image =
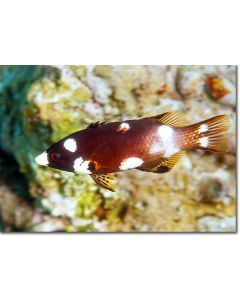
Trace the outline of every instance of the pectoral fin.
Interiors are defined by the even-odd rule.
[[[171,171],[174,166],[182,157],[185,153],[185,151],[181,151],[183,152],[179,152],[168,158],[162,158],[155,162],[156,163],[152,163],[148,166],[145,166],[138,168],[139,170],[156,173],[165,173]]]
[[[111,174],[91,174],[92,179],[100,186],[103,188],[107,189],[113,192],[115,191],[114,188],[114,182],[113,184],[114,176]]]

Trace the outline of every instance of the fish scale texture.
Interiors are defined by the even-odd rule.
[[[236,203],[235,186],[235,148],[236,70],[234,66],[115,66],[0,66],[0,147],[2,156],[8,155],[19,168],[12,173],[12,177],[19,178],[19,174],[25,178],[27,184],[21,185],[17,190],[21,200],[16,200],[10,208],[7,201],[0,197],[0,211],[13,210],[12,215],[19,211],[17,224],[14,224],[16,218],[9,219],[9,214],[0,215],[3,230],[10,231],[17,227],[18,230],[39,231],[156,231],[164,232],[209,231],[234,231]],[[157,115],[165,112],[176,110],[183,111],[190,125],[219,114],[229,114],[232,127],[229,136],[231,153],[223,155],[206,154],[200,151],[190,151],[171,172],[163,174],[152,174],[134,170],[117,174],[117,193],[112,193],[99,188],[89,176],[56,171],[35,165],[34,157],[55,142],[73,132],[85,128],[91,123],[99,121],[111,121],[131,119]],[[0,161],[1,178],[0,190],[8,191],[6,184],[7,165]],[[27,188],[33,203],[27,202],[23,193],[18,191]],[[25,223],[20,219],[24,217],[24,209],[31,212]]]

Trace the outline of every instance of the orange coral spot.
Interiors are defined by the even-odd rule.
[[[97,208],[94,213],[95,217],[96,215],[99,221],[100,219],[100,221],[106,219],[107,217],[107,215],[109,211],[109,209],[105,208],[103,204],[101,203]]]
[[[168,88],[168,86],[165,82],[162,87],[155,92],[159,95],[165,94],[163,93],[167,92]]]
[[[211,95],[214,99],[218,100],[220,99],[227,94],[231,93],[230,92],[229,90],[224,87],[224,83],[222,79],[221,79],[216,76],[211,76],[207,78],[206,83],[209,89]]]

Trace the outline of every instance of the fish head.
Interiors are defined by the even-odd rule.
[[[94,162],[90,161],[83,155],[82,151],[78,147],[76,140],[72,137],[68,137],[54,144],[41,154],[34,159],[39,165],[46,166],[56,169],[69,172],[79,173],[86,174],[90,174],[94,171],[96,166]]]
[[[77,149],[77,144],[74,138],[66,138],[54,144],[41,154],[36,157],[35,159],[36,163],[43,166],[47,166],[52,168],[70,172],[75,172],[74,167],[74,162],[79,156]]]

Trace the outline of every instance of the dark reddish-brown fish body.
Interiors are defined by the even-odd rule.
[[[151,144],[156,138],[156,130],[159,125],[157,120],[151,118],[147,118],[143,120],[130,120],[123,122],[101,123],[97,124],[92,128],[87,129],[74,134],[71,137],[77,140],[77,148],[81,149],[81,152],[83,160],[88,160],[96,162],[96,169],[92,172],[96,174],[99,173],[104,174],[109,173],[113,173],[121,171],[120,167],[122,162],[126,159],[133,157],[140,158],[146,162],[153,159],[158,156],[149,153],[149,148]]]
[[[137,120],[128,120],[123,122],[97,123],[91,124],[84,130],[71,134],[52,146],[35,159],[39,164],[66,171],[86,174],[90,174],[97,183],[111,190],[108,185],[109,183],[106,174],[137,168],[139,170],[158,173],[163,173],[169,171],[180,158],[184,150],[196,148],[212,151],[226,151],[226,137],[225,132],[229,129],[228,117],[224,115],[215,117],[190,126],[183,126],[184,122],[182,116],[178,113],[166,113],[158,116],[145,118]]]

